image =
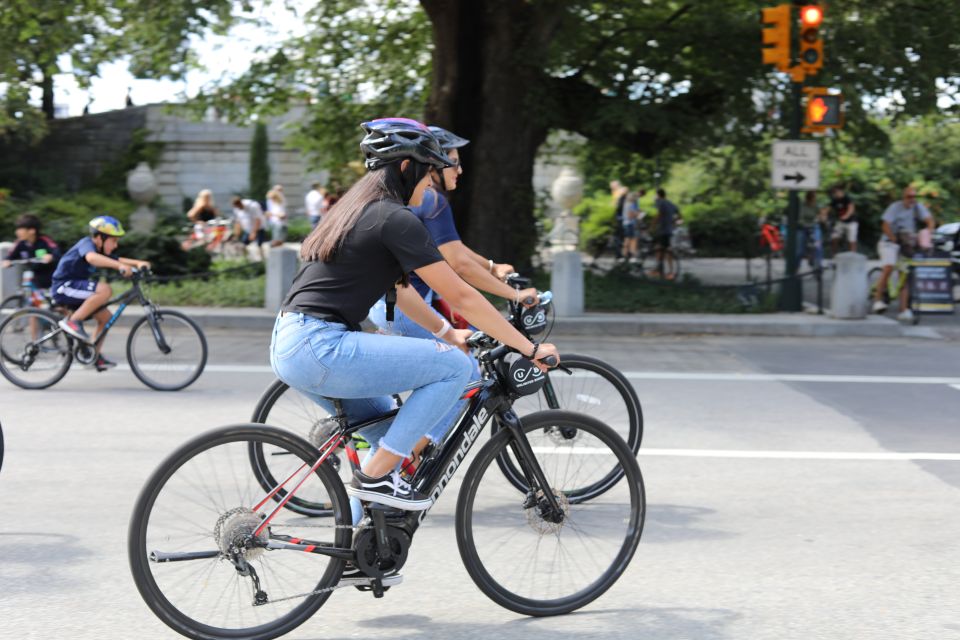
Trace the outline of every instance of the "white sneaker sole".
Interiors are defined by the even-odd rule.
[[[59,326],[63,332],[79,341],[84,344],[89,345],[93,345],[93,343],[89,337],[84,337],[77,333],[72,330],[69,326],[64,323],[57,322]]]
[[[342,578],[338,583],[337,587],[358,586],[371,586],[374,580],[366,576],[356,577]],[[382,586],[387,587],[399,585],[403,582],[403,577],[400,573],[386,576],[381,579]]]
[[[348,495],[355,497],[361,500],[389,506],[406,511],[420,511],[429,509],[433,503],[432,499],[416,500],[406,500],[396,497],[383,494],[379,492],[366,490],[348,486],[347,491]]]

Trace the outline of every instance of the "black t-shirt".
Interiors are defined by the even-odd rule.
[[[847,212],[850,207],[852,202],[848,195],[845,194],[839,197],[831,197],[830,205],[835,216],[836,220],[840,221],[842,215]],[[852,222],[856,221],[856,214],[855,214],[842,221],[845,222]]]
[[[303,313],[347,324],[353,330],[360,330],[360,324],[376,301],[405,274],[421,267],[444,260],[424,225],[413,213],[398,202],[390,200],[368,204],[353,228],[347,234],[332,262],[309,261],[305,263],[294,278],[291,289],[281,306],[282,311]]]

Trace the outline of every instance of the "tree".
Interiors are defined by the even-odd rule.
[[[39,87],[42,95],[40,109],[48,120],[54,117],[54,76],[61,72],[64,62],[82,87],[86,87],[104,62],[128,58],[131,72],[138,78],[181,78],[195,63],[190,49],[189,36],[210,30],[223,31],[236,21],[234,0],[165,0],[159,3],[148,0],[4,0],[0,5],[0,86],[6,85],[6,90],[0,94],[6,116],[0,116],[0,136],[14,128],[28,126],[30,120],[24,120],[25,110],[34,110],[24,98],[32,87]],[[247,1],[238,5],[241,9],[247,7]]]
[[[258,201],[263,201],[268,191],[271,187],[270,174],[267,126],[262,122],[256,122],[254,133],[251,144],[248,188],[250,197]]]
[[[789,80],[760,65],[758,3],[746,0],[718,2],[662,2],[559,0],[420,0],[420,6],[398,0],[325,0],[308,12],[309,35],[287,42],[235,83],[210,92],[238,118],[251,111],[287,110],[293,101],[308,105],[300,145],[326,163],[356,158],[357,122],[390,113],[422,117],[473,140],[461,153],[467,174],[453,200],[467,242],[497,259],[524,262],[534,241],[532,177],[535,154],[551,130],[577,131],[595,144],[647,157],[667,152],[676,156],[719,142],[733,144],[784,129],[783,97]],[[960,15],[926,3],[909,7],[893,0],[838,0],[829,7],[824,28],[827,66],[816,82],[843,87],[851,105],[849,131],[868,141],[883,137],[863,114],[871,99],[894,96],[888,108],[899,118],[930,112],[944,96],[955,95],[960,75],[952,38],[960,24]]]

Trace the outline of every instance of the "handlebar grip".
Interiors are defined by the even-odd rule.
[[[521,301],[522,304],[528,306],[533,304],[536,300],[537,299],[531,296],[528,296]]]
[[[551,368],[555,367],[559,364],[556,356],[551,355],[540,359],[540,362]]]

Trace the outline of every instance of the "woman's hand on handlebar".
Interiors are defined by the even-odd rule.
[[[505,281],[506,277],[510,274],[516,272],[513,266],[509,264],[496,264],[496,262],[493,266],[492,274],[500,280]]]
[[[467,340],[475,333],[473,330],[465,329],[450,329],[442,337],[444,341],[458,348],[464,352],[470,354],[470,347],[467,343]]]
[[[550,343],[541,343],[536,353],[536,359],[532,361],[541,371],[545,372],[551,368],[555,368],[560,362],[559,354],[556,346]],[[549,357],[550,360],[549,364],[542,361]]]
[[[518,291],[517,300],[525,307],[532,307],[539,303],[539,296],[536,288],[530,287],[532,288],[523,289]]]

